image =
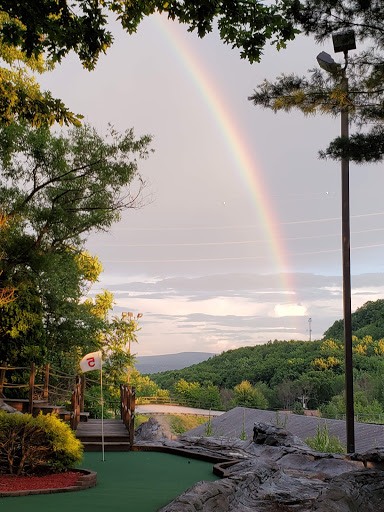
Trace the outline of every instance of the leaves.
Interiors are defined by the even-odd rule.
[[[139,178],[136,185],[132,182],[138,174],[138,160],[149,155],[149,135],[136,139],[132,129],[120,134],[111,128],[108,136],[104,138],[88,125],[72,129],[68,134],[52,133],[45,127],[34,129],[26,125],[13,124],[7,127],[0,127],[0,163],[2,170],[0,182],[1,208],[8,220],[9,228],[0,230],[0,239],[3,255],[0,265],[0,289],[17,288],[17,301],[0,309],[0,333],[2,337],[0,359],[21,363],[24,358],[40,362],[47,356],[58,364],[77,363],[78,358],[77,347],[96,351],[101,345],[100,332],[105,326],[105,318],[113,302],[113,296],[107,292],[98,296],[94,302],[81,300],[103,269],[99,260],[85,251],[84,246],[88,233],[106,229],[119,218],[121,210],[142,205],[145,199],[142,194],[145,182]]]
[[[326,150],[320,152],[320,157],[336,159],[347,158],[357,163],[382,161],[384,156],[383,133],[384,127],[384,90],[383,86],[384,76],[384,16],[381,2],[377,0],[364,1],[358,0],[344,0],[337,2],[330,0],[308,0],[301,2],[294,0],[285,0],[280,4],[287,19],[291,20],[294,26],[300,28],[308,35],[312,35],[320,42],[339,31],[353,28],[356,35],[358,50],[350,54],[347,60],[332,73],[323,72],[318,69],[310,69],[308,77],[301,77],[293,75],[278,77],[275,82],[265,82],[259,85],[250,99],[255,105],[275,111],[282,110],[288,112],[295,108],[305,115],[321,113],[336,116],[343,110],[347,110],[351,121],[355,123],[358,131],[348,139],[339,137],[332,141]],[[373,39],[376,44],[369,48]]]

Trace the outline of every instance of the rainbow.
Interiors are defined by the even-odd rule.
[[[177,30],[176,22],[168,23],[166,16],[152,16],[155,25],[169,43],[178,60],[194,83],[216,123],[224,138],[241,177],[246,191],[251,194],[253,204],[256,210],[257,216],[260,220],[266,237],[269,243],[269,250],[278,271],[281,275],[281,284],[286,291],[293,291],[294,289],[289,271],[290,265],[275,213],[271,205],[270,196],[259,165],[255,162],[253,157],[245,142],[246,137],[242,137],[241,125],[229,108],[228,104],[220,95],[220,89],[188,44],[181,30]]]

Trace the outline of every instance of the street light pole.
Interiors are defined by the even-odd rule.
[[[352,342],[351,299],[350,243],[350,209],[349,186],[349,158],[344,156],[341,160],[341,189],[342,211],[342,251],[343,285],[344,343],[345,373],[346,426],[347,452],[352,454],[355,450],[354,409],[353,378]],[[343,95],[341,107],[341,138],[349,139],[349,116],[348,93],[348,79],[346,73],[348,62],[348,51],[356,48],[354,31],[347,31],[342,33],[334,34],[333,38],[334,52],[344,52],[345,63],[342,69],[341,88]],[[334,74],[340,70],[340,65],[335,62],[330,55],[322,51],[317,57],[319,65],[329,73]]]
[[[354,411],[353,378],[352,345],[351,293],[350,249],[350,205],[349,182],[349,158],[343,157],[341,161],[341,187],[342,209],[342,242],[343,274],[343,300],[344,322],[344,346],[345,368],[345,387],[346,409],[346,424],[347,452],[352,454],[355,450]],[[341,109],[341,138],[349,139],[349,120],[348,105],[346,102]],[[348,50],[344,50],[345,63],[342,79],[342,89],[348,96],[348,79],[346,75],[346,69],[348,62]]]
[[[123,312],[122,315],[122,319],[126,321],[127,316],[128,317],[128,321],[132,328],[135,322],[143,316],[143,314],[139,312],[136,316],[131,312]],[[128,337],[128,351],[130,357],[131,355],[131,332]],[[131,366],[128,366],[127,371],[127,383],[129,386],[130,382]]]

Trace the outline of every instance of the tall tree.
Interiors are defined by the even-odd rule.
[[[354,29],[361,50],[353,53],[347,63],[343,63],[332,73],[323,72],[319,69],[310,69],[308,77],[301,77],[294,74],[280,76],[275,82],[265,81],[257,87],[254,93],[249,99],[256,105],[276,111],[297,109],[305,114],[324,113],[337,116],[342,108],[347,108],[351,119],[357,127],[357,131],[348,138],[337,137],[325,150],[320,152],[320,157],[338,159],[347,157],[358,163],[383,160],[384,152],[384,53],[384,13],[381,0],[343,0],[336,2],[332,0],[307,0],[303,2],[287,0],[284,7],[287,19],[291,19],[293,24],[301,29],[305,34],[314,36],[317,41],[321,42],[340,30]],[[348,92],[342,82],[344,74],[350,83]]]
[[[81,300],[102,269],[99,261],[83,251],[88,233],[108,229],[113,222],[119,219],[121,210],[140,206],[144,200],[142,192],[144,184],[138,173],[138,159],[148,157],[150,137],[146,136],[136,139],[132,130],[120,134],[111,129],[108,138],[103,138],[88,126],[73,128],[67,135],[51,133],[47,128],[33,129],[26,125],[11,125],[0,129],[0,163],[1,167],[0,192],[0,209],[9,221],[9,228],[0,232],[0,243],[4,252],[0,264],[0,288],[13,287],[16,291],[16,301],[3,307],[0,312],[1,358],[7,353],[37,360],[46,357],[47,351],[66,352],[79,345],[88,346],[99,343],[98,330],[102,326],[109,298],[96,304]]]

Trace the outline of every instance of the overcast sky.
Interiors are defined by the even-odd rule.
[[[110,122],[120,131],[133,126],[137,135],[152,134],[154,154],[140,165],[140,172],[146,183],[144,208],[125,212],[121,221],[107,234],[96,234],[89,237],[87,248],[99,257],[105,269],[92,294],[106,288],[115,293],[114,315],[126,311],[143,314],[137,355],[146,355],[196,351],[216,352],[265,342],[271,339],[309,339],[310,325],[313,339],[319,338],[334,321],[342,317],[340,169],[338,163],[318,159],[318,151],[340,132],[340,120],[323,116],[305,118],[299,113],[273,113],[254,106],[248,99],[255,87],[265,79],[273,79],[281,73],[303,73],[316,66],[316,55],[321,51],[333,52],[331,41],[318,47],[311,39],[300,37],[280,52],[268,47],[261,63],[252,65],[240,59],[239,52],[223,44],[216,32],[202,40],[178,24],[153,15],[141,24],[136,35],[130,36],[114,25],[115,44],[92,73],[83,70],[75,55],[68,57],[62,65],[41,80],[44,86],[103,133]],[[384,288],[383,259],[384,209],[382,205],[383,173],[381,165],[356,166],[351,165],[351,263],[354,310],[367,301],[383,297]]]

